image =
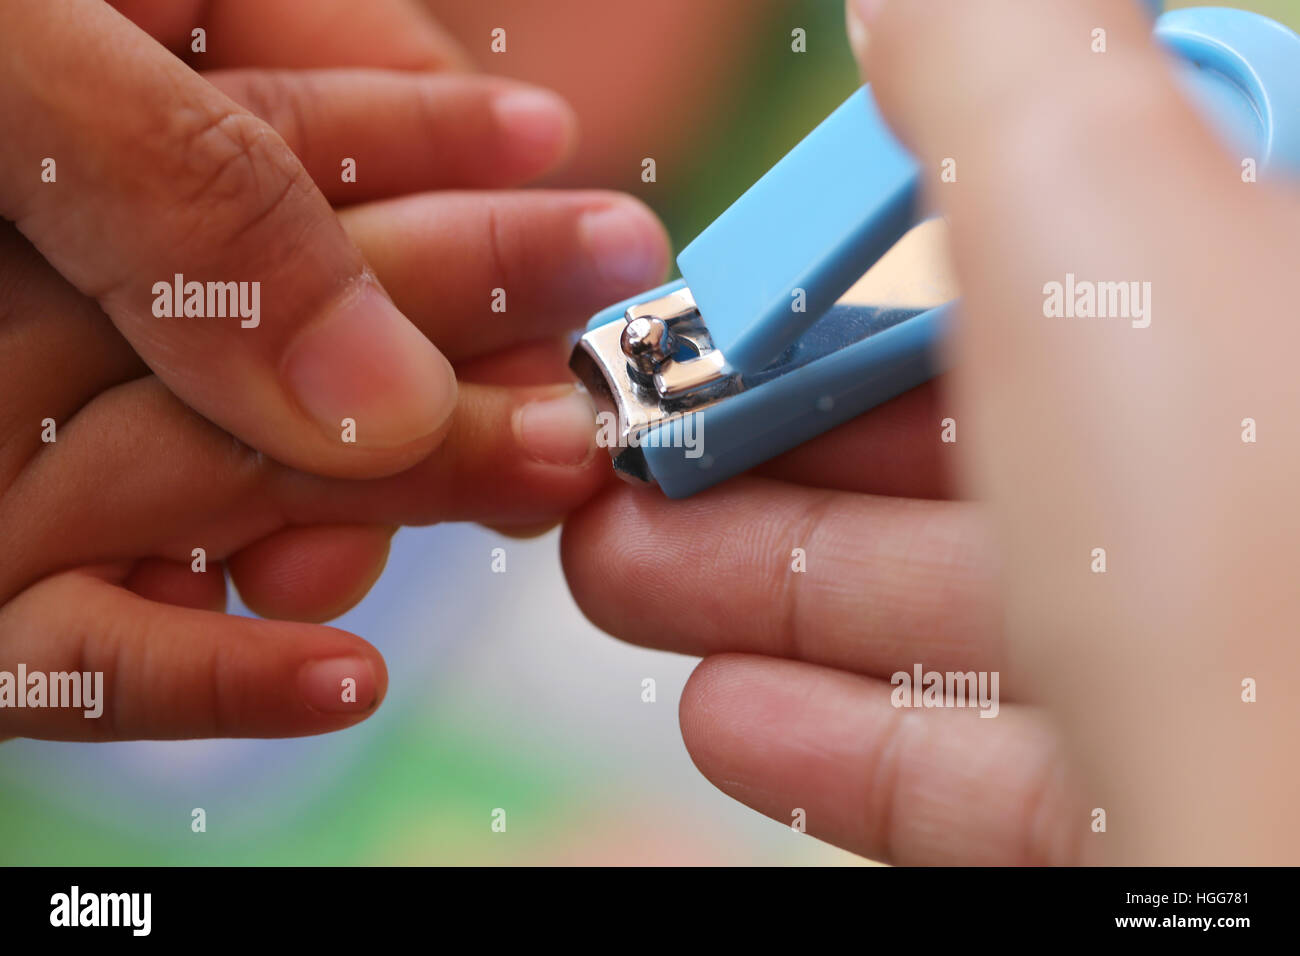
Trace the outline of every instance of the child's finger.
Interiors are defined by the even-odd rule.
[[[231,555],[227,561],[202,562],[147,558],[135,562],[124,575],[121,586],[149,600],[191,608],[225,612],[227,606],[226,570],[245,605],[265,618],[320,623],[337,617],[356,605],[365,595],[383,570],[394,528],[378,526],[332,525],[284,528],[250,544]]]
[[[134,563],[122,581],[122,587],[149,600],[190,608],[225,612],[227,605],[227,591],[224,566],[220,561],[204,562],[201,567],[192,562],[177,561],[159,558],[145,558]]]
[[[436,348],[391,304],[304,169],[275,132],[196,75],[109,7],[90,0],[50,0],[37,4],[0,4],[0,110],[7,132],[0,140],[0,210],[73,285],[97,300],[143,359],[186,403],[267,454],[314,471],[352,475],[391,473],[423,457],[436,443],[455,403],[455,375]],[[356,445],[343,449],[335,437],[344,416],[368,423]]]
[[[566,576],[577,603],[593,623],[617,637],[654,648],[701,656],[732,651],[787,657],[878,676],[909,668],[917,660],[942,668],[996,668],[1007,665],[1001,639],[996,555],[981,514],[973,504],[878,497],[810,489],[743,477],[688,500],[670,501],[656,491],[616,486],[575,512],[566,522],[560,549]],[[645,607],[691,608],[668,628]]]
[[[285,528],[242,548],[226,561],[231,579],[245,605],[263,617],[317,623],[333,619],[355,606],[366,594],[384,569],[394,528],[390,526],[324,525]]]
[[[667,246],[661,225],[635,200],[604,193],[538,193],[426,196],[356,207],[342,213],[354,236],[378,262],[381,276],[418,316],[428,335],[450,338],[460,360],[477,357],[467,372],[471,380],[500,384],[534,384],[567,381],[567,346],[560,345],[558,335],[600,308],[660,279],[667,264]],[[0,378],[22,385],[0,412],[7,433],[19,436],[0,453],[0,474],[12,473],[41,444],[45,418],[60,428],[75,411],[101,391],[142,374],[147,368],[98,306],[70,285],[13,226],[0,223],[0,274],[8,293],[0,340],[13,345],[0,350]],[[639,277],[613,279],[596,266],[589,242],[592,232],[612,257],[649,263]],[[439,257],[449,265],[430,281],[427,263]],[[551,334],[556,346],[540,345],[535,356],[527,348]],[[41,370],[57,365],[68,373],[50,377]],[[493,311],[492,302],[499,300],[504,311]],[[497,350],[519,345],[504,356]]]
[[[569,385],[505,387],[466,385],[445,442],[420,464],[399,475],[365,481],[343,481],[282,469],[274,474],[270,493],[279,511],[291,524],[313,524],[345,521],[378,524],[422,525],[445,521],[469,521],[491,525],[538,525],[556,521],[593,495],[611,476],[609,456],[596,445],[595,413],[588,398]]]
[[[292,0],[110,0],[115,7],[161,43],[198,68],[225,66],[254,66],[308,68],[337,65],[381,67],[408,70],[464,69],[471,60],[420,4],[407,0],[311,0],[310,4]],[[203,50],[196,50],[195,29],[203,29]]]
[[[198,548],[208,561],[220,560],[286,527],[317,524],[424,524],[452,520],[521,525],[554,521],[591,496],[610,473],[609,459],[597,455],[593,410],[571,386],[519,387],[466,386],[444,444],[415,468],[383,480],[326,479],[293,471],[241,444],[178,401],[157,379],[151,377],[128,383],[101,395],[60,427],[58,442],[43,446],[0,499],[0,524],[9,534],[0,561],[0,600],[58,569],[149,556],[188,562]],[[346,449],[351,425],[338,434]],[[21,564],[4,557],[23,554]]]
[[[308,171],[319,189],[336,205],[428,190],[455,187],[503,187],[521,184],[552,169],[566,157],[576,140],[576,119],[571,109],[558,95],[530,85],[498,78],[451,74],[433,75],[374,70],[316,70],[312,71],[264,70],[217,71],[203,74],[217,88],[277,130]]]
[[[522,386],[572,383],[573,375],[568,364],[573,348],[570,336],[556,336],[544,340],[529,342],[462,362],[456,365],[458,378],[463,382],[490,385]]]
[[[637,199],[614,193],[537,190],[500,193],[442,193],[401,198],[342,210],[340,219],[395,302],[454,363],[574,328],[596,311],[662,281],[668,267],[669,251],[667,235],[655,215]]]
[[[1079,864],[1089,832],[1087,815],[1076,804],[1060,740],[1034,711],[999,703],[996,718],[982,719],[979,708],[898,709],[891,702],[896,687],[884,682],[798,662],[731,654],[705,659],[682,691],[680,717],[685,744],[699,770],[725,793],[787,826],[802,822],[808,833],[872,859],[904,865],[1012,865]]]
[[[217,0],[211,7],[206,21],[210,36],[209,54],[212,66],[263,66],[305,69],[333,66],[374,66],[410,70],[454,70],[470,68],[472,60],[417,0],[313,0],[307,7],[298,0]],[[195,65],[208,65],[207,58],[193,57]]]
[[[0,710],[0,734],[64,740],[174,739],[208,737],[281,737],[322,733],[350,726],[372,713],[384,696],[388,678],[381,655],[360,637],[318,625],[263,621],[152,602],[108,581],[82,572],[67,572],[33,586],[0,608],[0,670],[16,673],[21,663],[28,676],[79,673],[84,687],[98,689],[92,706],[82,696],[81,707],[6,707]],[[98,717],[85,714],[100,708]]]

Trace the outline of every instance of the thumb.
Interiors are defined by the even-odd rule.
[[[1293,500],[1300,459],[1290,433],[1264,445],[1244,444],[1237,422],[1292,421],[1298,400],[1293,365],[1300,338],[1292,313],[1298,203],[1285,185],[1243,184],[1239,157],[1230,156],[1178,89],[1168,56],[1152,41],[1147,11],[1134,0],[969,0],[854,0],[881,109],[919,157],[930,198],[945,212],[962,303],[952,342],[959,358],[952,378],[974,490],[989,500],[1004,558],[1004,611],[1013,679],[1061,718],[1106,807],[1131,819],[1161,814],[1163,823],[1126,841],[1119,860],[1187,859],[1186,833],[1231,805],[1233,821],[1196,847],[1202,859],[1272,858],[1277,829],[1250,823],[1284,818],[1274,794],[1204,787],[1207,764],[1225,781],[1251,780],[1274,766],[1295,716],[1283,714],[1272,728],[1243,730],[1239,704],[1214,690],[1246,658],[1261,672],[1294,672],[1295,642],[1275,638],[1295,616],[1294,553],[1300,522]],[[1048,289],[1075,279],[1141,298],[1141,308],[1049,309]],[[1197,743],[1195,761],[1169,742],[1171,729]]]
[[[1145,461],[1163,466],[1186,452],[1170,446],[1192,421],[1216,422],[1238,398],[1254,408],[1260,382],[1293,380],[1284,359],[1298,336],[1294,324],[1277,323],[1279,295],[1294,268],[1296,201],[1284,186],[1242,185],[1240,158],[1229,155],[1176,84],[1169,56],[1153,41],[1147,9],[1135,0],[1079,0],[1050,4],[1026,0],[850,0],[868,45],[874,93],[890,123],[921,159],[923,185],[949,224],[952,258],[962,296],[961,321],[954,324],[957,399],[972,414],[974,479],[1012,505],[1005,513],[1029,537],[1061,518],[1059,494],[1116,456],[1137,473]],[[1047,317],[1045,291],[1070,277],[1145,290],[1142,315],[1091,320]],[[1220,371],[1252,340],[1273,343],[1244,395],[1230,397],[1206,385],[1227,383]],[[1131,399],[1161,388],[1161,400],[1134,414]],[[1069,520],[1086,523],[1103,519],[1084,506],[1069,511]],[[1122,450],[1113,427],[1128,423]]]
[[[270,128],[218,92],[111,8],[94,0],[51,0],[38,4],[0,4],[0,112],[7,120],[0,147],[0,209],[78,289],[97,300],[144,360],[186,403],[260,451],[304,470],[341,475],[373,475],[401,470],[428,453],[451,414],[456,396],[454,373],[440,352],[392,305],[294,154]],[[354,424],[345,443],[344,419]]]

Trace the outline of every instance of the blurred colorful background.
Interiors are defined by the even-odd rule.
[[[731,802],[695,772],[677,730],[677,699],[695,660],[626,646],[601,634],[584,620],[567,594],[558,563],[556,534],[521,543],[469,525],[400,531],[386,572],[370,595],[336,624],[367,637],[384,652],[392,677],[387,701],[371,720],[337,735],[282,741],[204,741],[77,745],[16,741],[0,745],[0,863],[17,864],[834,864],[860,861]],[[638,194],[663,216],[679,249],[849,93],[859,81],[846,43],[841,0],[433,0],[429,6],[485,69],[549,85],[569,97],[582,117],[583,141],[570,169],[549,184],[601,185]],[[1300,0],[1254,0],[1247,6],[1300,29]],[[507,28],[508,53],[489,53],[490,30]],[[656,158],[657,182],[640,181],[644,157]],[[193,809],[206,811],[206,833],[191,832]],[[493,572],[493,548],[505,549],[506,572]],[[642,701],[644,679],[655,680],[657,700]],[[791,49],[795,29],[805,30],[806,53]],[[496,809],[505,809],[506,832],[491,829]]]

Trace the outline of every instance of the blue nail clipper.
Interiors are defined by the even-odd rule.
[[[956,289],[945,266],[943,221],[918,222],[921,168],[889,132],[866,86],[852,95],[677,256],[682,278],[610,307],[593,317],[575,348],[570,365],[597,403],[601,436],[620,475],[635,482],[657,483],[668,497],[687,497],[761,463],[930,379],[943,368],[939,342],[955,304]],[[1277,170],[1300,175],[1300,36],[1265,17],[1231,8],[1200,8],[1171,12],[1158,19],[1155,36],[1178,56],[1177,67],[1194,101],[1240,155],[1256,159],[1260,171]]]

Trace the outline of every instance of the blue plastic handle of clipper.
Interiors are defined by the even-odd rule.
[[[673,438],[673,432],[642,449],[649,470],[665,495],[671,498],[687,497],[740,473],[925,382],[941,372],[941,353],[932,346],[941,338],[955,303],[924,312],[844,347],[827,356],[691,414],[695,421],[685,428],[678,426],[675,433],[691,437],[690,447]]]
[[[1256,13],[1228,8],[1191,8],[1166,13],[1156,24],[1155,37],[1180,57],[1180,77],[1205,116],[1244,157],[1255,159],[1261,171],[1300,174],[1300,37],[1290,29]]]
[[[733,369],[745,374],[764,368],[791,344],[915,223],[920,168],[886,126],[866,86],[855,92],[690,243],[676,260],[716,346]]]
[[[920,384],[942,370],[937,345],[957,303],[951,303],[903,321],[825,357],[698,412],[693,435],[699,443],[691,449],[669,440],[652,440],[642,447],[650,472],[668,497],[683,498],[732,477]],[[1183,76],[1197,105],[1225,139],[1257,158],[1261,169],[1300,172],[1300,36],[1260,15],[1224,8],[1199,8],[1166,13],[1156,25],[1156,37],[1184,58]],[[620,318],[628,306],[681,288],[688,283],[679,280],[605,310],[592,320],[591,328]],[[906,189],[901,179],[895,180],[897,200]],[[892,232],[899,220],[886,218],[885,227]],[[897,172],[905,171],[889,157],[886,164]],[[702,308],[711,331],[713,318]]]

